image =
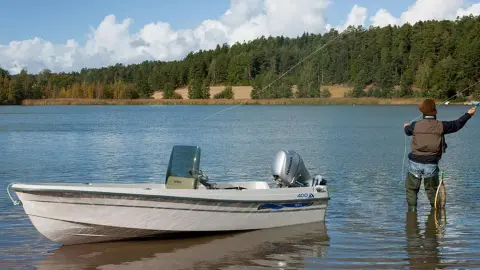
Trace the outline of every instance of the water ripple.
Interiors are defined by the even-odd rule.
[[[416,106],[242,106],[203,122],[198,121],[225,106],[54,106],[49,107],[0,107],[0,144],[2,156],[0,163],[0,182],[5,189],[10,182],[110,182],[114,183],[163,182],[171,148],[174,144],[193,144],[202,147],[202,168],[212,179],[235,180],[270,180],[270,162],[276,151],[281,149],[296,150],[312,173],[320,173],[328,179],[331,195],[325,225],[308,225],[222,236],[213,236],[179,240],[115,243],[77,247],[61,247],[38,234],[21,207],[14,207],[5,192],[0,193],[0,268],[77,269],[151,269],[163,266],[167,269],[282,269],[325,268],[329,269],[456,268],[480,268],[480,211],[477,202],[480,170],[476,159],[478,119],[471,119],[463,131],[447,136],[448,150],[440,166],[446,172],[447,210],[444,216],[431,213],[423,188],[419,192],[419,209],[416,215],[406,212],[404,180],[399,179],[404,147],[403,123],[417,116]],[[461,115],[467,108],[451,106],[441,109],[441,119],[452,120]]]

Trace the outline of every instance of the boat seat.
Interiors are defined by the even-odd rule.
[[[166,188],[169,189],[197,189],[198,182],[197,179],[193,178],[182,177],[174,176],[169,176],[167,181],[166,182]]]

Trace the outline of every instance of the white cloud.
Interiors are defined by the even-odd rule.
[[[467,16],[471,15],[476,16],[480,15],[480,3],[478,3],[472,5],[466,9],[460,8],[457,12],[457,16],[461,17],[463,16]]]
[[[379,9],[376,14],[372,17],[370,18],[372,26],[376,26],[383,27],[389,25],[398,25],[399,23],[399,19],[398,19],[393,16],[385,9]]]
[[[419,21],[434,20],[454,20],[458,16],[462,16],[470,14],[476,15],[480,14],[480,3],[471,5],[465,9],[463,7],[465,4],[463,0],[417,0],[413,5],[408,8],[408,10],[402,13],[399,18],[395,18],[391,13],[384,9],[378,10],[376,14],[370,18],[371,24],[375,26],[400,25],[407,23],[413,24]]]
[[[206,20],[194,29],[174,30],[167,22],[153,22],[143,26],[137,33],[130,33],[130,28],[134,20],[127,18],[119,23],[114,15],[107,15],[97,28],[92,29],[85,44],[81,46],[73,40],[69,40],[64,44],[55,44],[37,37],[29,40],[13,41],[6,45],[0,45],[0,66],[8,70],[13,74],[17,73],[23,68],[27,68],[30,73],[36,73],[47,67],[54,72],[78,70],[85,67],[93,68],[122,63],[126,64],[138,62],[145,60],[173,60],[183,58],[187,53],[201,49],[214,49],[218,44],[248,41],[264,35],[282,35],[290,37],[294,37],[305,32],[321,33],[327,31],[324,15],[325,10],[329,5],[331,0],[232,0],[230,8],[217,20]]]
[[[451,19],[455,19],[456,11],[463,5],[463,0],[417,0],[416,3],[400,16],[401,23],[408,23],[412,24],[417,22],[421,20],[434,20]]]
[[[345,30],[348,26],[352,26],[356,27],[360,25],[364,26],[366,18],[367,18],[367,9],[363,7],[357,6],[359,5],[354,5],[347,17],[347,21],[346,22],[343,26],[338,26],[334,28],[341,32]]]

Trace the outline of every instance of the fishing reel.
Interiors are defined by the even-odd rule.
[[[476,111],[480,104],[480,102],[478,101],[472,101],[473,108],[471,109],[474,109]]]

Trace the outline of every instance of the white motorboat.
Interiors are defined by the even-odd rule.
[[[179,146],[173,146],[164,184],[148,183],[137,184],[47,183],[32,184],[22,183],[12,183],[8,189],[10,198],[17,205],[22,205],[34,226],[42,235],[55,242],[65,245],[121,240],[130,238],[149,237],[165,234],[188,232],[209,232],[255,230],[324,221],[329,198],[326,179],[319,175],[311,176],[297,152],[283,150],[276,153],[272,165],[272,172],[275,182],[272,186],[266,181],[227,181],[210,182],[200,169],[200,148],[196,146]],[[15,201],[10,195],[10,189],[15,192],[19,200]]]

